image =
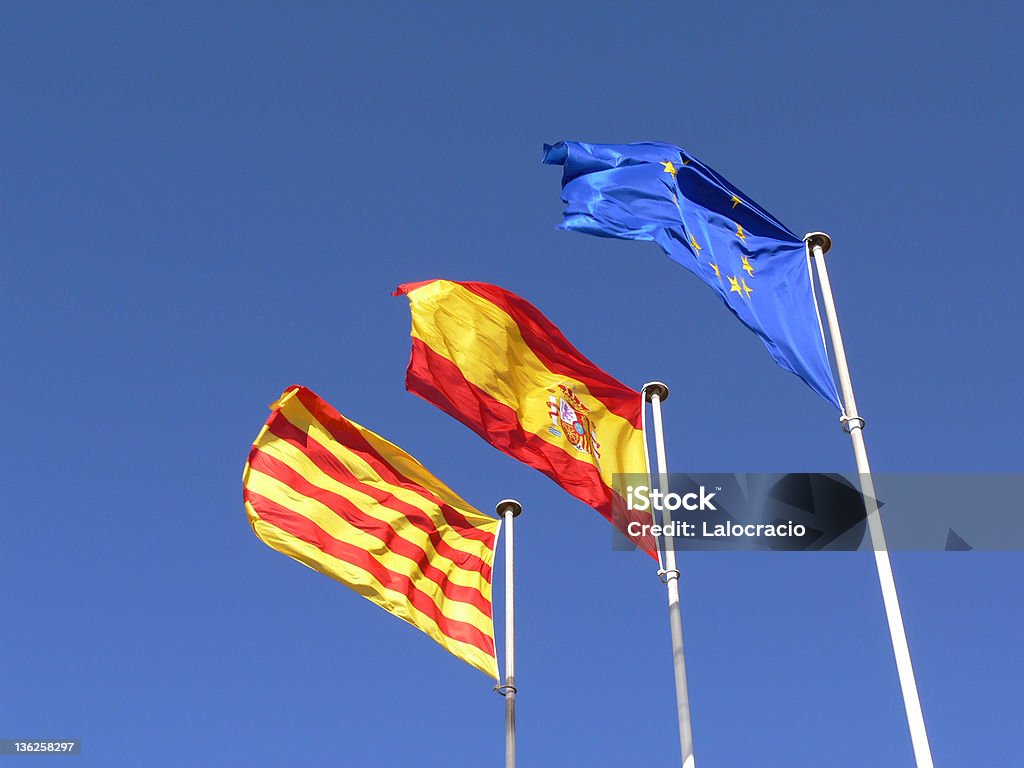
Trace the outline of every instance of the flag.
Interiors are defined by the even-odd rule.
[[[482,283],[434,280],[400,285],[394,295],[408,295],[412,317],[412,351],[406,378],[407,389],[451,415],[498,449],[539,470],[622,529],[633,519],[650,524],[650,516],[633,515],[613,486],[615,474],[647,473],[641,419],[642,395],[613,378],[584,357],[545,316],[525,300],[497,286]],[[629,538],[650,553],[656,551],[650,536]]]
[[[272,413],[254,443],[243,473],[244,503],[254,532],[264,543],[347,586],[422,631],[459,658],[497,679],[491,600],[491,574],[499,521],[476,511],[400,448],[343,416],[305,387],[290,387],[272,407]]]
[[[667,255],[703,280],[717,292],[728,308],[761,339],[778,365],[802,378],[817,394],[842,410],[828,359],[804,242],[738,189],[684,150],[662,142],[615,145],[562,142],[544,147],[543,163],[564,166],[562,198],[567,205],[560,228],[613,238],[655,241]]]

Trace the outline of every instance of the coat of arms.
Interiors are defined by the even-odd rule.
[[[548,397],[549,413],[553,426],[549,428],[549,432],[557,437],[563,437],[578,451],[592,455],[599,467],[600,446],[596,439],[593,422],[588,414],[590,410],[577,396],[574,389],[559,383],[556,388],[548,391],[554,393]]]

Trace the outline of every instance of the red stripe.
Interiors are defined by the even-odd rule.
[[[312,437],[290,422],[283,413],[277,412],[267,423],[269,431],[276,437],[290,444],[303,453],[318,469],[339,482],[370,496],[383,505],[404,515],[410,523],[428,535],[438,553],[448,558],[465,570],[480,572],[489,581],[491,577],[491,567],[477,556],[454,548],[445,539],[428,513],[417,507],[401,500],[385,490],[360,481],[344,463]],[[489,534],[492,540],[484,546],[494,547],[493,534]],[[427,499],[432,505],[437,503]]]
[[[385,482],[413,491],[438,507],[445,521],[465,538],[482,542],[489,548],[493,549],[495,545],[495,535],[474,525],[460,512],[443,501],[433,492],[403,475],[396,469],[369,443],[356,426],[309,389],[300,386],[297,391],[297,397],[306,408],[340,445],[360,456]]]
[[[626,525],[632,520],[649,523],[651,518],[627,509],[625,502],[604,483],[596,467],[589,463],[575,458],[536,435],[523,429],[515,411],[467,380],[453,362],[434,351],[419,339],[414,338],[406,382],[407,390],[433,404],[471,429],[494,447],[541,471],[572,495],[595,509],[625,534]],[[653,539],[649,536],[644,538],[628,537],[653,557],[656,551]]]
[[[400,536],[386,523],[364,514],[357,506],[343,496],[314,485],[278,459],[257,449],[249,457],[250,466],[280,481],[298,493],[322,503],[338,516],[357,528],[382,541],[387,550],[410,560],[415,564],[426,578],[437,584],[446,598],[450,600],[475,606],[487,616],[491,616],[491,604],[478,589],[452,583],[446,574],[430,562],[430,554],[417,544]],[[442,538],[436,529],[430,539],[436,543]]]
[[[314,523],[290,510],[246,489],[245,497],[262,520],[299,539],[312,545],[328,556],[361,568],[372,574],[383,586],[403,594],[418,611],[434,620],[443,634],[452,639],[475,647],[494,657],[494,644],[492,639],[471,624],[449,618],[442,613],[428,595],[417,588],[407,576],[389,570],[371,556],[367,551],[333,538]]]
[[[636,429],[640,429],[642,401],[640,393],[623,384],[598,367],[575,348],[556,326],[535,307],[524,299],[497,286],[478,282],[458,282],[457,284],[496,306],[510,316],[517,325],[524,341],[544,365],[551,371],[577,380],[586,386],[590,394],[602,402],[609,410],[627,421]],[[404,284],[396,292],[408,293],[427,283]]]

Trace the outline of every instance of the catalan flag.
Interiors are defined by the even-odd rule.
[[[643,404],[641,394],[613,378],[584,357],[533,305],[504,289],[484,283],[432,280],[401,285],[394,293],[409,297],[412,317],[412,351],[406,379],[406,388],[456,418],[498,449],[539,470],[622,529],[635,517],[613,487],[613,475],[647,472],[641,420]],[[655,552],[655,544],[649,537],[633,541],[651,554]]]
[[[497,680],[491,597],[491,575],[499,521],[475,510],[400,448],[340,414],[310,390],[295,386],[285,391],[254,443],[243,474],[244,502],[255,533],[265,544],[346,585],[429,635],[453,654]]]

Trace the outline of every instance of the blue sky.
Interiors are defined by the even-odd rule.
[[[502,753],[502,702],[482,675],[357,595],[263,546],[250,532],[241,502],[240,474],[248,448],[280,390],[298,382],[413,454],[483,511],[513,495],[527,508],[517,527],[521,765],[673,765],[678,754],[665,595],[647,557],[612,551],[609,526],[542,476],[506,457],[402,387],[410,324],[405,300],[388,295],[398,282],[435,277],[492,281],[533,301],[594,361],[633,387],[658,377],[673,387],[665,415],[673,471],[852,471],[853,453],[832,409],[779,367],[708,289],[652,246],[559,232],[559,171],[539,163],[544,141],[670,141],[701,157],[797,232],[825,229],[835,240],[830,267],[872,461],[878,472],[1020,472],[1018,280],[1013,235],[1021,201],[1019,7],[917,3],[851,5],[519,4],[514,7],[327,4],[8,4],[0,33],[3,278],[0,282],[0,339],[7,404],[2,464],[0,738],[82,738],[80,765],[499,765]],[[682,560],[682,600],[698,765],[909,766],[912,755],[874,567],[865,553],[803,555],[693,553]],[[894,553],[895,572],[937,765],[1014,765],[1024,671],[1020,554]]]

